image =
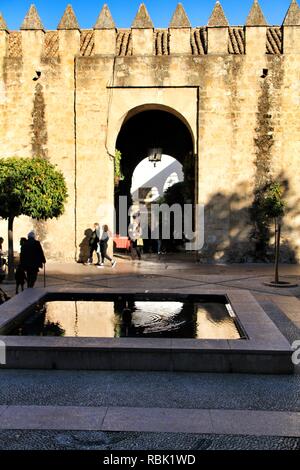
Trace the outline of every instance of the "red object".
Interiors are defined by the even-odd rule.
[[[123,249],[130,250],[130,239],[129,241],[128,237],[121,237],[117,235],[113,238],[114,245],[115,244],[116,249]]]

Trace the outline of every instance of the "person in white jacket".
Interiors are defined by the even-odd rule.
[[[141,250],[143,245],[142,230],[141,226],[136,216],[132,216],[134,221],[131,225],[129,229],[129,235],[132,241],[131,248],[132,256],[133,254],[133,250],[135,251],[137,256],[140,261],[141,259]]]

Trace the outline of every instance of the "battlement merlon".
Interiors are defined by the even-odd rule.
[[[169,41],[170,53],[175,54],[186,54],[190,53],[191,49],[191,24],[189,19],[182,5],[179,3],[176,8],[169,25]]]
[[[4,18],[0,13],[0,57],[58,57],[65,58],[79,55],[83,56],[100,55],[116,56],[169,55],[176,54],[199,55],[212,54],[216,55],[239,54],[262,56],[266,54],[300,54],[300,10],[297,0],[292,0],[284,20],[282,26],[269,26],[257,0],[253,4],[244,26],[235,27],[230,26],[220,2],[217,1],[206,27],[193,27],[182,5],[178,4],[167,28],[161,29],[155,28],[145,5],[141,4],[130,29],[121,29],[117,28],[107,5],[104,5],[93,28],[89,30],[82,30],[71,5],[67,6],[56,31],[49,31],[45,30],[36,8],[32,5],[27,13],[19,31],[9,31]]]
[[[58,48],[59,52],[59,56],[63,58],[67,58],[78,55],[80,52],[80,27],[73,9],[71,5],[67,5],[67,6],[65,11],[57,28],[58,30],[58,38],[59,46]]]
[[[1,13],[0,14],[0,59],[6,56],[7,52],[8,32],[7,26],[5,21]]]
[[[264,15],[260,6],[258,0],[254,0],[254,2],[252,6],[246,21],[245,44],[245,53],[248,55],[263,56],[266,52],[267,33],[267,29],[268,25]]]
[[[208,54],[228,54],[229,30],[229,24],[222,7],[219,1],[217,1],[213,11],[208,21],[208,48],[207,50]]]
[[[28,11],[20,28],[21,30],[22,53],[23,57],[29,57],[31,62],[38,62],[42,54],[43,50],[44,37],[45,31],[36,7],[33,5],[31,5]]]
[[[117,32],[115,24],[113,18],[109,9],[105,3],[100,13],[94,26],[93,38],[94,40],[94,54],[113,55],[114,57],[116,50],[116,36]]]
[[[154,26],[145,5],[141,4],[134,20],[131,27],[132,43],[132,55],[154,55],[154,44],[153,40]]]
[[[291,4],[283,22],[283,52],[286,54],[300,54],[300,9],[298,4],[296,0],[292,0]]]

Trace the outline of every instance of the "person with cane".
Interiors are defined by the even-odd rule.
[[[43,272],[44,270],[44,289],[46,286],[46,275],[45,262],[43,265],[44,269]]]

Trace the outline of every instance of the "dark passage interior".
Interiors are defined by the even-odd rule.
[[[138,164],[149,155],[150,150],[156,148],[161,148],[162,154],[171,156],[180,162],[183,166],[184,182],[189,191],[189,202],[193,204],[195,199],[195,161],[193,151],[193,139],[190,131],[186,124],[178,117],[168,111],[158,110],[145,110],[127,118],[124,123],[119,133],[116,144],[116,149],[120,151],[122,156],[121,161],[121,168],[124,178],[115,188],[115,205],[118,210],[118,200],[119,196],[127,196],[128,208],[132,203],[130,191],[133,172]],[[117,218],[116,224],[117,234],[119,226]]]

